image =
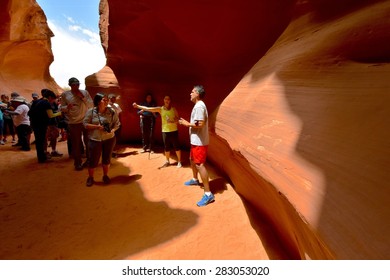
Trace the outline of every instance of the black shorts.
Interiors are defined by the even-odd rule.
[[[175,151],[180,150],[179,140],[179,136],[178,131],[175,131],[171,132],[163,132],[162,134],[163,138],[164,146],[165,151],[169,151],[172,148],[172,146]]]

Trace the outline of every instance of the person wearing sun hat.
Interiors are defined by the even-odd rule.
[[[11,99],[11,102],[13,110],[6,110],[12,116],[18,137],[18,141],[22,147],[20,149],[24,151],[30,151],[30,138],[32,131],[30,126],[30,122],[28,114],[29,108],[26,104],[26,99],[18,95],[13,94],[14,98]]]
[[[62,93],[61,98],[61,109],[63,113],[67,116],[68,120],[69,134],[72,147],[71,151],[73,158],[74,162],[75,170],[80,171],[89,163],[82,163],[82,146],[84,144],[87,158],[88,158],[88,133],[86,129],[83,124],[83,121],[86,113],[89,109],[93,107],[93,102],[91,97],[87,90],[79,90],[80,83],[78,79],[74,77],[69,79],[68,83],[71,89]]]

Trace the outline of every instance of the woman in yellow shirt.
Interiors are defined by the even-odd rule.
[[[177,111],[174,107],[171,106],[171,97],[167,94],[164,98],[164,105],[160,107],[150,107],[138,105],[137,103],[133,103],[133,107],[142,110],[152,112],[156,112],[160,114],[162,121],[162,134],[163,138],[166,161],[162,167],[166,167],[170,165],[170,151],[172,147],[175,151],[178,160],[177,165],[178,168],[182,167],[181,160],[181,153],[178,134],[178,121],[179,119]]]

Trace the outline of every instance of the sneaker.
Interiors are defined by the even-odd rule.
[[[202,198],[197,204],[198,207],[200,207],[208,205],[210,203],[214,202],[215,200],[215,198],[213,194],[209,195],[209,196],[205,194],[204,194]]]
[[[14,139],[10,142],[12,143],[16,143],[18,142]]]
[[[199,180],[195,179],[190,179],[190,180],[185,182],[184,185],[188,186],[195,185],[199,185],[199,183],[200,185]]]
[[[51,154],[52,157],[62,157],[63,155],[64,154],[57,152],[59,151],[52,151]]]
[[[5,145],[5,142],[1,140],[0,141],[0,145]]]
[[[93,185],[94,183],[94,178],[92,177],[88,177],[87,179],[86,186],[89,187]]]
[[[178,162],[177,164],[177,168],[181,168],[182,166],[181,162]]]
[[[111,180],[110,179],[107,175],[104,175],[102,179],[104,183],[105,184],[109,184]]]

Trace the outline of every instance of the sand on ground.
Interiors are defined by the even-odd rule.
[[[229,260],[233,259],[248,260],[286,259],[286,255],[267,224],[242,200],[229,182],[208,164],[211,188],[216,198],[215,202],[205,207],[197,207],[196,202],[202,197],[203,189],[199,186],[186,187],[183,183],[192,177],[187,151],[183,151],[183,168],[177,168],[174,154],[172,155],[171,166],[159,169],[165,161],[162,149],[157,149],[154,154],[140,153],[140,147],[136,145],[118,145],[118,158],[113,159],[109,174],[112,181],[109,185],[103,185],[101,167],[96,168],[95,179],[96,183],[91,187],[86,187],[87,170],[79,171],[74,170],[72,161],[67,154],[66,142],[59,142],[57,149],[65,155],[60,158],[54,158],[51,163],[37,164],[35,146],[28,152],[20,151],[9,143],[0,147],[0,222],[0,259],[17,260],[59,260],[112,260],[128,259],[145,260]]]

